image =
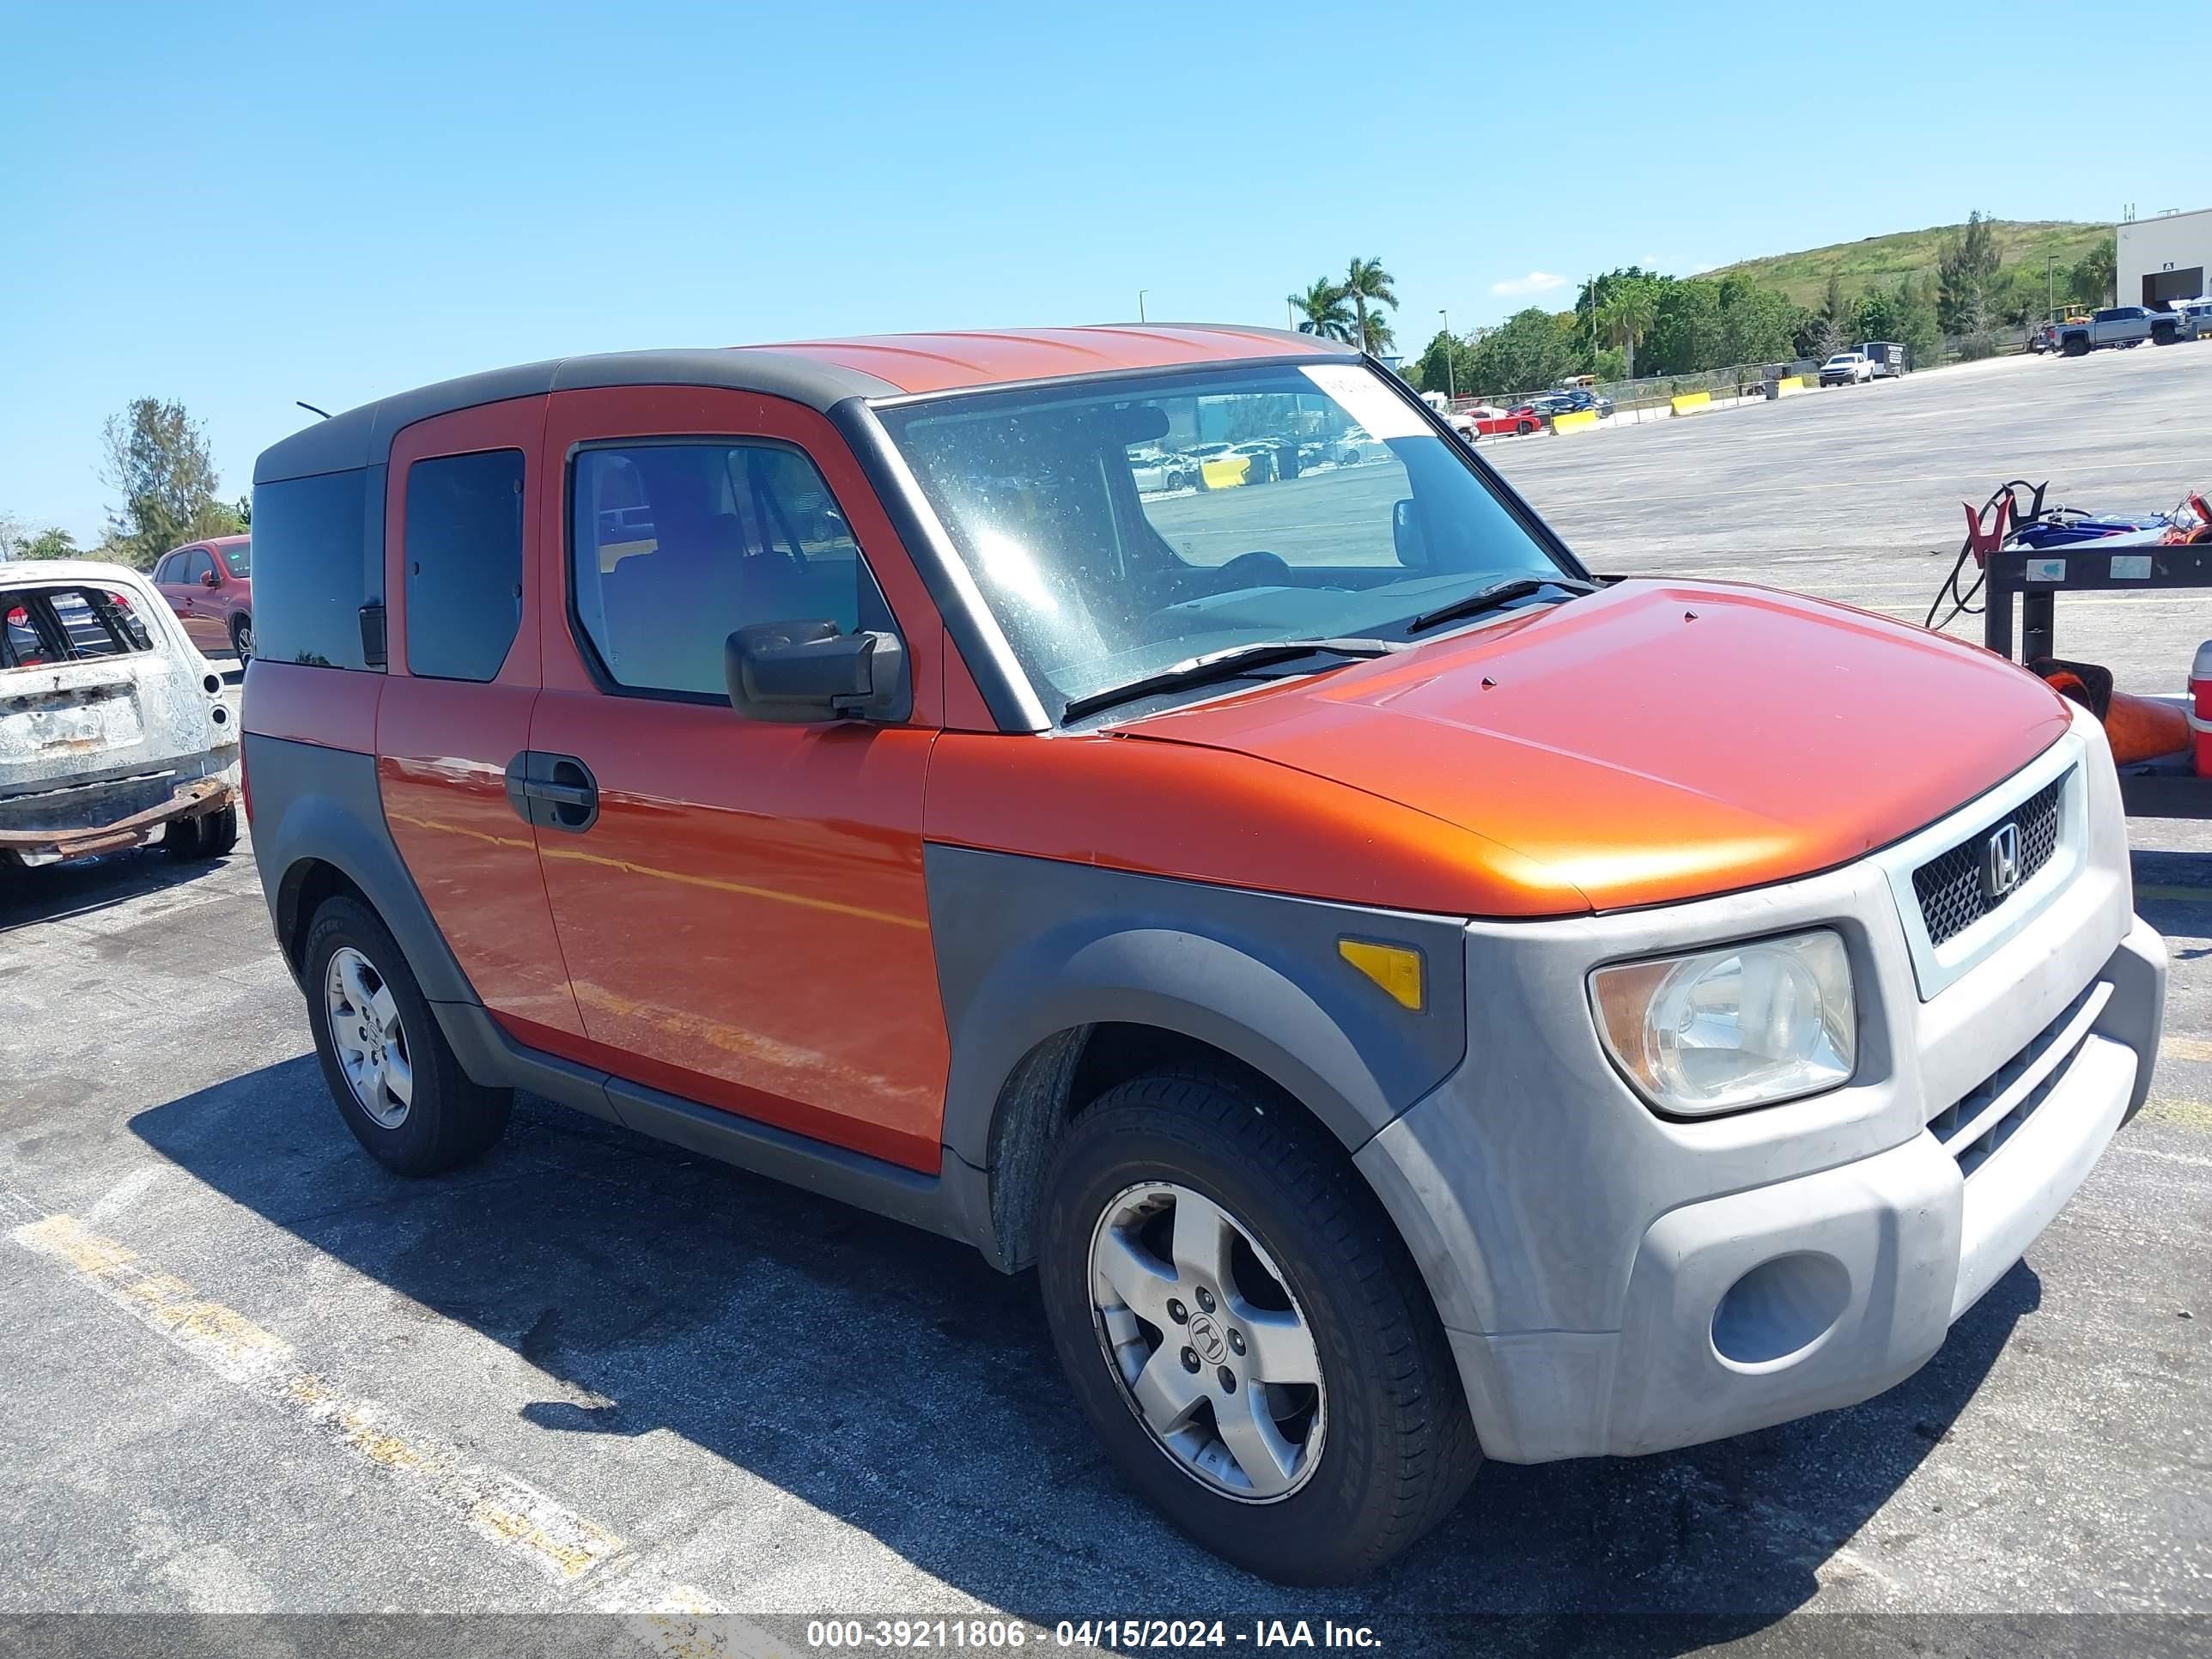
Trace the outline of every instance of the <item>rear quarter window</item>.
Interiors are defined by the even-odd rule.
[[[383,466],[339,471],[256,485],[252,509],[256,655],[265,659],[343,669],[382,668],[366,660],[361,617],[363,606],[383,605],[382,501]]]
[[[518,631],[521,604],[524,455],[520,450],[499,450],[417,460],[406,475],[404,536],[407,670],[413,676],[480,682],[495,679]]]

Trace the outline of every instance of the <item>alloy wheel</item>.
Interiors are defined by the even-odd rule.
[[[332,954],[326,969],[325,991],[329,1030],[343,1071],[357,1103],[379,1127],[398,1128],[408,1115],[415,1085],[411,1058],[404,1026],[390,988],[367,957],[351,946],[342,946]]]
[[[1127,1188],[1106,1206],[1094,1232],[1088,1261],[1094,1322],[1106,1360],[1124,1385],[1127,1403],[1158,1447],[1204,1486],[1237,1500],[1256,1503],[1279,1502],[1300,1488],[1317,1468],[1327,1426],[1326,1396],[1312,1330],[1276,1266],[1246,1227],[1222,1206],[1178,1183],[1150,1182]]]

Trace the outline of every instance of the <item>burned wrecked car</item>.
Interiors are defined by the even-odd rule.
[[[239,755],[235,722],[222,699],[222,681],[145,576],[122,566],[89,561],[0,564],[0,866],[36,866],[158,842],[174,856],[209,858],[228,852],[238,838]]]

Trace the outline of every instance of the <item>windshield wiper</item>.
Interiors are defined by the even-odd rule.
[[[1553,577],[1518,577],[1494,582],[1451,603],[1416,615],[1407,625],[1407,633],[1418,632],[1444,622],[1472,617],[1536,593],[1547,587],[1562,589],[1572,596],[1596,592],[1595,586],[1574,578]]]
[[[1162,691],[1241,677],[1254,669],[1324,653],[1352,659],[1373,658],[1412,648],[1409,641],[1352,637],[1259,642],[1231,647],[1186,659],[1151,675],[1070,700],[1061,712],[1063,723]]]

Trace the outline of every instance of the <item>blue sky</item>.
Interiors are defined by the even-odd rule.
[[[1284,323],[1283,295],[1359,255],[1379,255],[1398,278],[1400,341],[1418,349],[1446,307],[1458,330],[1534,302],[1564,307],[1581,274],[1632,262],[1680,272],[1736,258],[1961,219],[1974,206],[2008,217],[2113,219],[2124,200],[2171,206],[2111,143],[2071,140],[2048,119],[2063,86],[2017,78],[2023,51],[2103,27],[2086,5],[1864,4],[1814,21],[1773,5],[1006,6],[670,4],[74,5],[20,3],[0,10],[10,59],[0,134],[0,512],[95,539],[110,494],[97,479],[100,423],[137,394],[179,398],[207,425],[227,495],[246,489],[255,453],[306,420],[295,398],[334,409],[457,373],[572,352],[921,328],[1133,319],[1141,288],[1152,319]]]

